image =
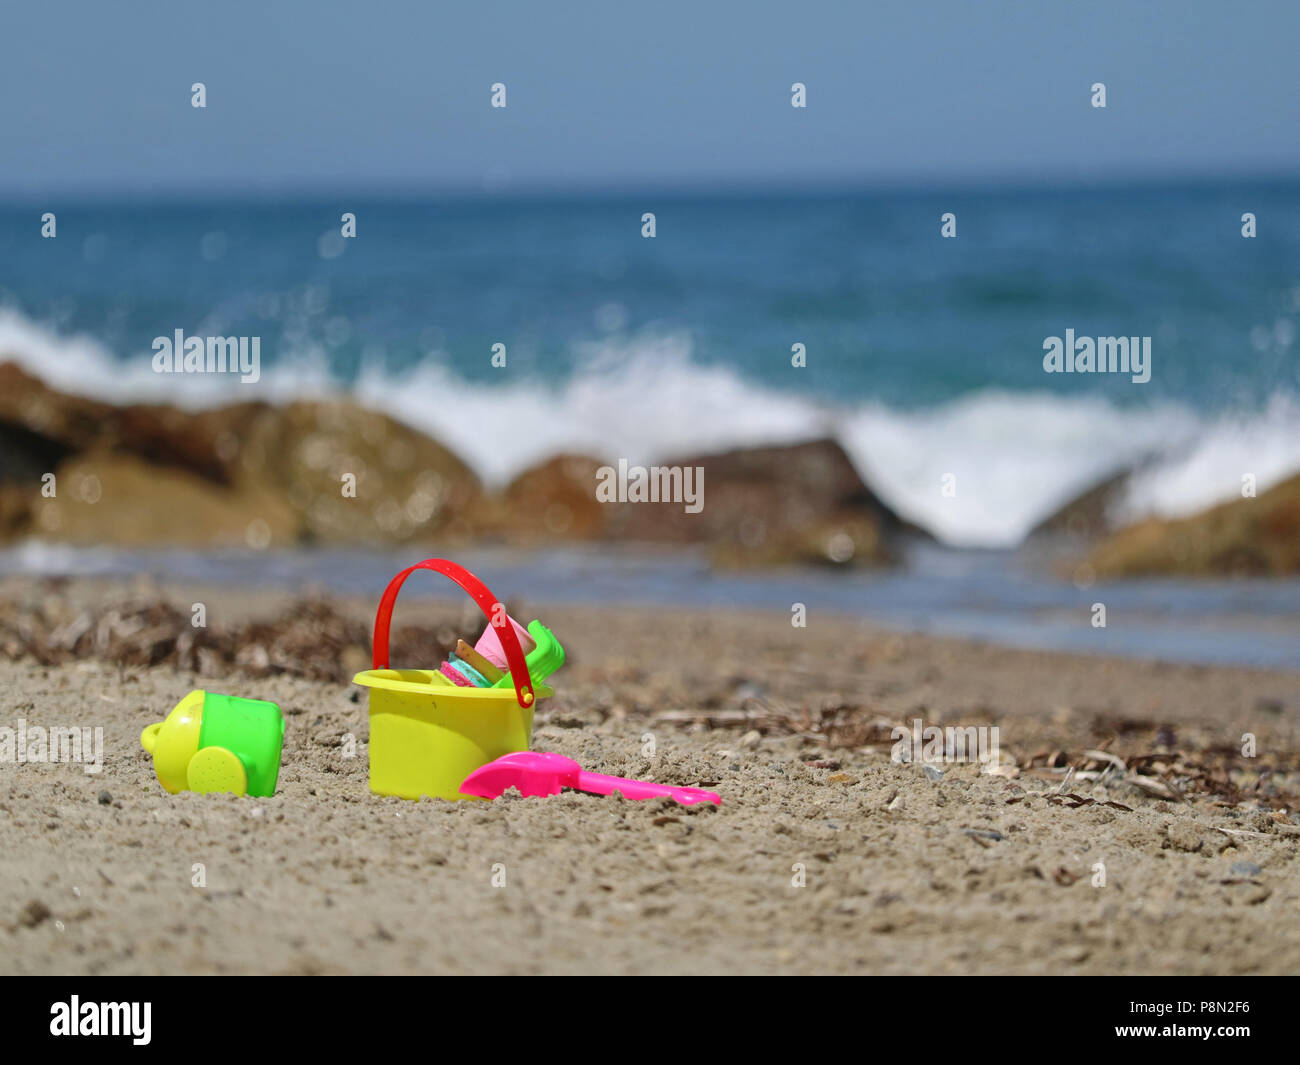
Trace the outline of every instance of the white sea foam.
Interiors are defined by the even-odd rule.
[[[330,376],[323,350],[310,348],[276,365],[274,371],[255,385],[243,383],[227,374],[164,375],[153,371],[154,352],[149,348],[118,358],[95,339],[84,335],[62,336],[8,308],[0,308],[0,361],[14,361],[58,390],[114,402],[165,402],[186,409],[199,409],[229,402],[255,400],[285,402],[292,399],[337,394],[339,389]]]
[[[1102,397],[985,390],[928,409],[900,410],[875,402],[841,406],[757,385],[728,368],[695,363],[687,336],[670,334],[615,342],[581,352],[583,368],[558,385],[521,380],[502,369],[499,383],[465,381],[436,353],[409,371],[395,372],[375,362],[364,366],[351,390],[359,401],[429,433],[459,453],[489,482],[499,483],[536,461],[564,450],[644,464],[689,453],[770,442],[791,442],[828,434],[838,437],[871,487],[901,514],[956,546],[1014,545],[1039,519],[1105,475],[1146,459],[1121,505],[1124,516],[1186,514],[1239,494],[1243,474],[1254,473],[1260,491],[1300,468],[1300,398],[1281,394],[1260,411],[1210,416],[1176,404],[1121,407]],[[255,388],[218,376],[195,375],[182,381],[151,372],[149,351],[118,359],[91,338],[62,338],[10,311],[0,313],[0,359],[13,358],[57,388],[107,399],[165,401],[190,409],[247,398],[274,401],[342,394],[319,348],[265,366],[263,379]],[[949,473],[956,493],[941,490]]]

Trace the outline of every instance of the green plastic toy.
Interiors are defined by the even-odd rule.
[[[196,691],[183,698],[163,722],[151,724],[141,734],[142,747],[153,756],[155,771],[162,786],[171,794],[186,790],[203,793],[222,792],[263,797],[274,795],[280,766],[285,722],[278,706],[269,702]]]
[[[565,652],[562,646],[549,630],[538,620],[533,620],[527,628],[529,634],[535,642],[535,647],[525,658],[529,674],[534,683],[539,683],[557,671],[565,663]],[[492,686],[496,688],[512,688],[514,683],[508,671]]]

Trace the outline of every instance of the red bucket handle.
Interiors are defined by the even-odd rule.
[[[483,583],[465,568],[446,559],[427,559],[404,570],[392,579],[383,594],[377,611],[373,642],[373,666],[376,670],[389,668],[389,636],[392,611],[398,594],[406,578],[413,572],[420,569],[432,570],[449,578],[473,598],[497,633],[505,653],[519,704],[526,709],[533,705],[535,697],[524,653],[503,606]]]

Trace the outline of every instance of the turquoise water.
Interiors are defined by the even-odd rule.
[[[1300,184],[746,198],[664,198],[510,201],[130,204],[60,208],[56,240],[40,240],[38,210],[0,211],[0,298],[28,318],[94,337],[119,360],[147,352],[154,336],[174,330],[260,335],[268,365],[311,352],[342,382],[354,382],[364,361],[376,360],[394,374],[435,359],[471,382],[497,381],[485,354],[497,340],[510,344],[512,372],[556,383],[582,370],[585,347],[657,330],[689,332],[694,362],[729,369],[752,383],[834,400],[876,400],[895,407],[924,407],[987,389],[1041,389],[1041,341],[1071,325],[1081,335],[1151,335],[1157,339],[1158,373],[1141,393],[1117,379],[1064,378],[1050,382],[1054,392],[1098,394],[1129,404],[1178,399],[1202,410],[1260,403],[1276,390],[1300,385],[1295,345],[1252,345],[1251,330],[1296,316],[1300,271]],[[806,373],[789,375],[789,346],[805,342],[812,353]],[[358,217],[355,240],[336,236],[344,209]],[[639,217],[649,209],[657,214],[658,236],[642,239]],[[1242,240],[1240,214],[1257,213],[1260,236]],[[957,214],[957,239],[940,238],[940,215]]]

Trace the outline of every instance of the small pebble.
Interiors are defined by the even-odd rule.
[[[1237,861],[1231,867],[1231,871],[1234,875],[1250,877],[1256,876],[1262,872],[1262,868],[1257,864],[1247,861]]]
[[[112,803],[113,799],[111,793],[107,790],[101,790],[98,795],[98,803],[101,805],[108,805]]]
[[[33,899],[27,903],[20,912],[18,917],[19,923],[28,928],[36,927],[53,915],[52,911],[41,900]]]
[[[923,765],[924,774],[932,781],[937,782],[942,780],[944,774],[942,770],[930,765]]]
[[[973,829],[967,828],[962,831],[967,835],[973,837],[997,841],[1006,839],[1001,833],[995,830],[979,829]]]

